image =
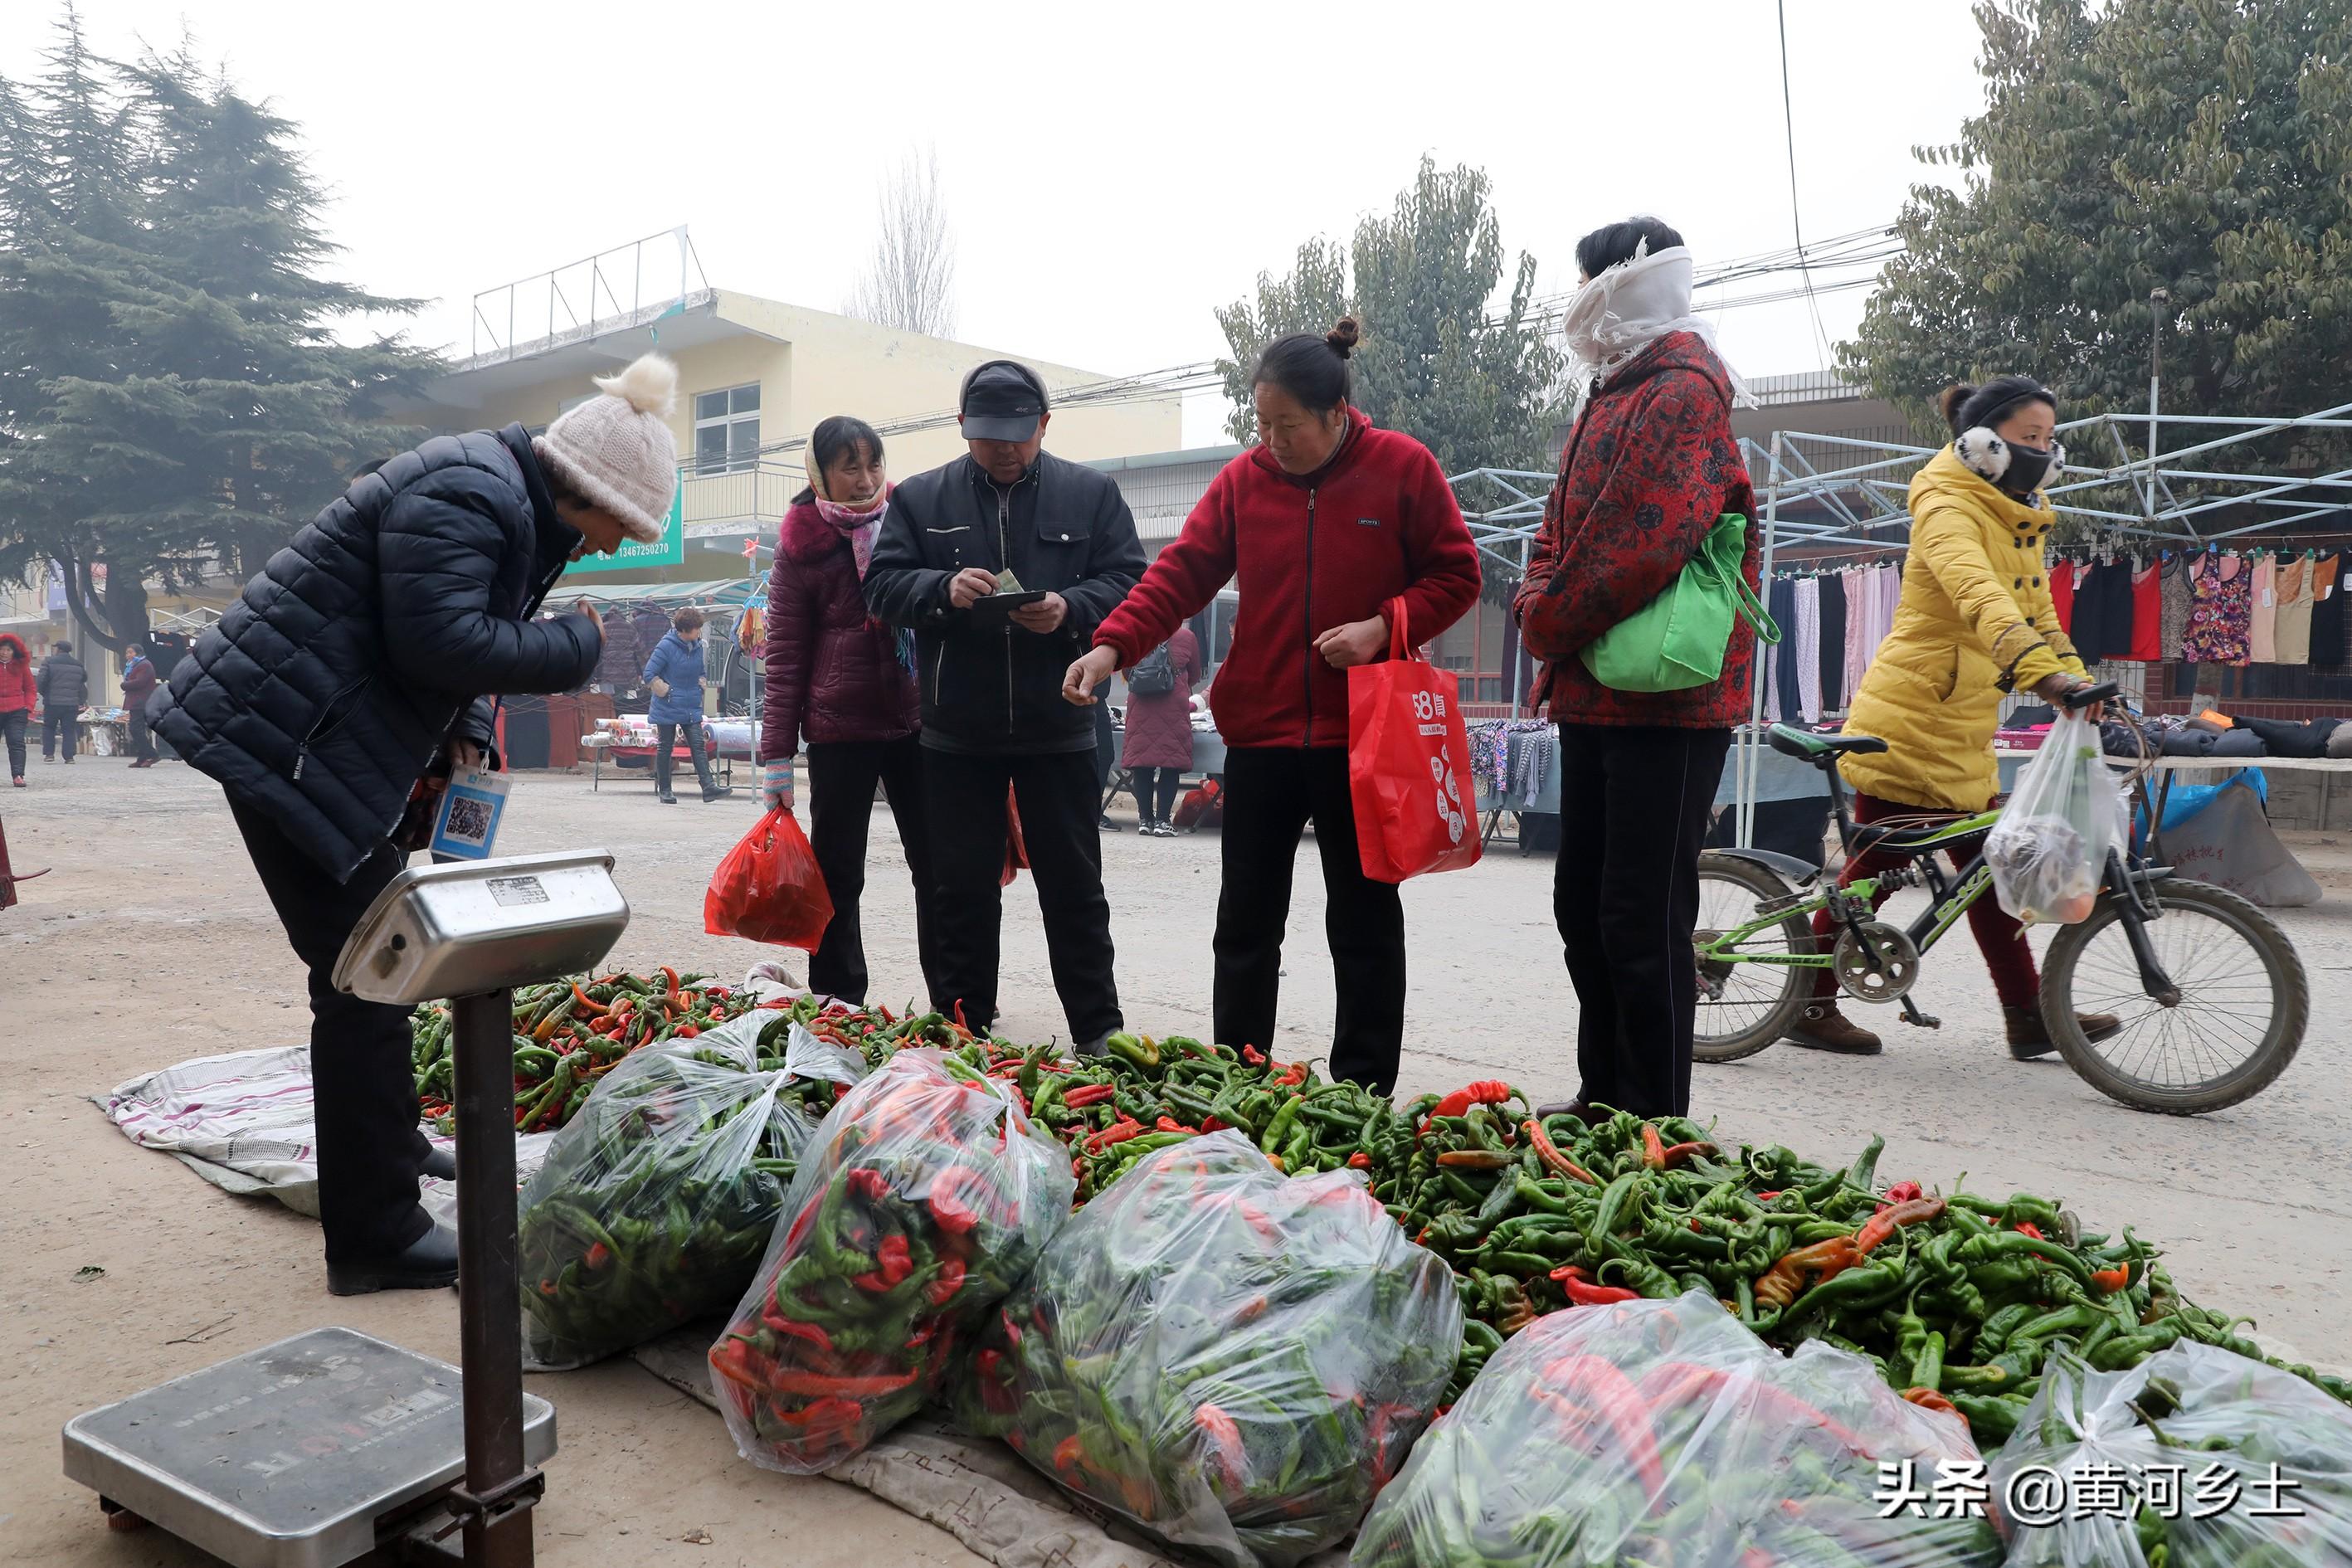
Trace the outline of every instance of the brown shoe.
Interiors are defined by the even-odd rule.
[[[1884,1048],[1880,1037],[1843,1016],[1833,1000],[1815,1003],[1808,1006],[1786,1037],[1788,1042],[1801,1047],[1850,1056],[1875,1056]]]
[[[2037,1008],[2003,1007],[2009,1049],[2014,1060],[2028,1060],[2045,1056],[2057,1049]],[[2114,1037],[2122,1030],[2121,1019],[2107,1014],[2077,1015],[2077,1024],[2089,1042],[2095,1043]]]

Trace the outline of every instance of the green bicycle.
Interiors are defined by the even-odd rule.
[[[2288,938],[2261,909],[2229,890],[2179,877],[2128,847],[2111,854],[2104,888],[2086,920],[2057,928],[2042,963],[2042,1007],[2048,1034],[2072,1068],[2101,1092],[2142,1110],[2187,1115],[2233,1106],[2267,1088],[2295,1057],[2308,1020],[2309,993],[2304,968]],[[1935,857],[1982,836],[1999,820],[1999,809],[1928,828],[1853,823],[1837,768],[1842,755],[1885,751],[1877,737],[1818,735],[1774,725],[1769,743],[1822,770],[1847,859],[1867,847],[1903,855],[1901,865],[1842,889],[1808,863],[1768,851],[1728,848],[1700,857],[1696,1060],[1719,1064],[1755,1055],[1784,1037],[1809,1002],[1824,970],[1848,998],[1898,1005],[1907,1023],[1938,1027],[1912,997],[1922,960],[1992,885],[1981,848],[1954,875]],[[1905,927],[1883,921],[1871,906],[1881,891],[1923,886],[1929,904]],[[2122,1027],[2095,1042],[2076,1023],[2081,1013],[2114,1015]],[[1828,910],[1836,937],[1821,952],[1811,929],[1813,915]],[[2115,695],[2107,685],[2077,693],[2078,705]]]

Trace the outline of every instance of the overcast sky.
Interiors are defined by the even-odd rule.
[[[1109,374],[1211,359],[1223,347],[1212,315],[1315,235],[1346,236],[1363,214],[1386,210],[1423,154],[1489,171],[1507,247],[1536,254],[1545,290],[1572,286],[1575,237],[1635,210],[1663,215],[1708,262],[1791,244],[1775,9],[1771,0],[1291,5],[1146,6],[688,0],[669,5],[431,0],[360,8],[282,0],[84,0],[94,45],[125,55],[193,30],[199,53],[301,127],[347,279],[384,293],[430,297],[415,335],[464,354],[474,293],[683,223],[713,284],[819,308],[838,309],[871,244],[878,177],[910,148],[936,145],[957,237],[960,338]],[[1967,0],[1786,0],[1801,217],[1809,240],[1888,222],[1922,171],[1910,149],[1948,140],[1982,99]],[[1749,376],[1818,368],[1824,351],[1800,301],[1728,310],[1721,326],[1727,357]],[[36,74],[59,11],[50,0],[0,4],[0,77]],[[1864,296],[1852,290],[1819,300],[1830,342],[1852,330]],[[1188,439],[1216,440],[1213,397],[1189,411]]]

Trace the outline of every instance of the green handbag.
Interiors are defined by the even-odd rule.
[[[1675,691],[1702,686],[1719,679],[1737,616],[1745,617],[1763,643],[1779,644],[1781,633],[1746,581],[1742,571],[1748,520],[1742,514],[1723,513],[1675,581],[1647,605],[1585,647],[1580,657],[1594,679],[1612,689],[1643,692]]]

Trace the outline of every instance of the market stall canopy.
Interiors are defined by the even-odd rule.
[[[548,597],[558,605],[572,598],[585,598],[601,603],[711,604],[741,605],[753,596],[755,588],[764,593],[764,578],[756,584],[745,577],[690,583],[602,583],[583,584],[560,583]]]

